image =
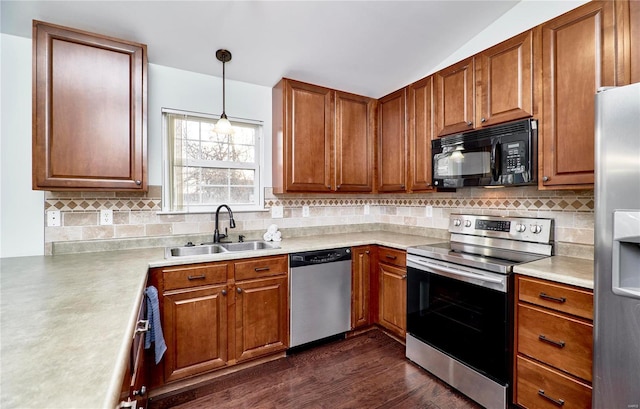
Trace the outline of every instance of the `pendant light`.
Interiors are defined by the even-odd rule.
[[[227,50],[223,49],[219,49],[216,53],[216,58],[223,63],[223,111],[218,121],[215,126],[214,131],[220,134],[233,134],[234,130],[230,122],[227,117],[225,110],[225,63],[230,61],[232,58],[232,54]]]

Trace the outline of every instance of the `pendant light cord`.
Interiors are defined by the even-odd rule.
[[[226,118],[226,108],[225,103],[226,99],[225,92],[225,82],[226,84],[225,75],[225,69],[226,61],[223,60],[223,110],[222,117]]]

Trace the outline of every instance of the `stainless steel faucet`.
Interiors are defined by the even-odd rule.
[[[228,205],[222,203],[217,209],[215,215],[215,227],[213,239],[213,243],[219,243],[220,239],[228,237],[227,230],[225,226],[225,233],[220,235],[219,230],[219,213],[221,208],[226,208],[229,214],[230,228],[235,228],[236,226],[233,216],[232,211]]]

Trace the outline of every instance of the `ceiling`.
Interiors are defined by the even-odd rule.
[[[221,76],[222,65],[215,57],[215,51],[220,48],[230,49],[234,58],[226,65],[226,78],[271,87],[283,76],[368,96],[378,98],[428,74],[441,62],[515,5],[520,0],[476,1],[155,1],[1,1],[1,32],[31,38],[32,19],[39,20],[147,44],[149,63],[217,76]]]

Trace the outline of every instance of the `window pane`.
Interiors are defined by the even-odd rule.
[[[229,200],[230,203],[246,203],[248,204],[253,202],[253,192],[254,194],[253,188],[244,188],[236,187],[231,190],[231,196]]]
[[[202,171],[203,184],[208,185],[212,185],[227,186],[229,179],[229,169],[205,168],[203,168]]]
[[[246,170],[234,169],[230,171],[230,179],[229,181],[230,185],[241,186],[246,185],[253,186],[254,182],[255,174],[255,170]]]
[[[228,160],[228,153],[229,145],[225,143],[207,142],[203,142],[202,147],[202,154],[201,159],[205,160],[226,161]]]
[[[210,187],[206,186],[208,187],[203,187],[202,204],[208,204],[212,205],[224,203],[228,202],[228,187]]]

